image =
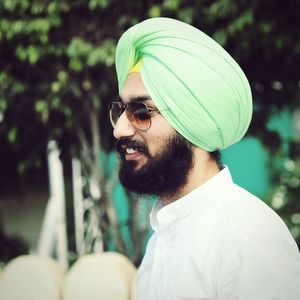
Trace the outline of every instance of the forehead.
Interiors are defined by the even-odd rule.
[[[128,77],[120,94],[120,96],[123,102],[126,103],[133,100],[133,99],[145,97],[150,97],[148,92],[142,80],[141,74],[139,73],[130,73]],[[150,101],[151,103],[151,100],[147,100]]]

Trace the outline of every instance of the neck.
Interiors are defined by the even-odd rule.
[[[199,148],[194,148],[194,162],[193,167],[188,174],[187,183],[178,190],[175,194],[161,197],[163,204],[166,205],[171,203],[181,198],[200,186],[217,174],[220,170],[218,165],[216,161],[212,160],[207,152]]]

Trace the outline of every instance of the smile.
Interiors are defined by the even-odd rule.
[[[139,160],[144,157],[148,157],[148,150],[146,145],[141,142],[128,139],[123,139],[119,140],[117,145],[117,149],[121,156],[121,158],[127,161]]]
[[[143,153],[138,151],[133,148],[126,148],[125,153],[125,158],[127,161],[131,160],[135,160],[142,156],[143,154]]]
[[[138,151],[132,148],[126,148],[126,154],[133,154],[137,152],[138,152]]]

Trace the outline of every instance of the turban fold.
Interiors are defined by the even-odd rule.
[[[155,104],[172,127],[193,144],[207,151],[221,150],[240,140],[244,135],[249,126],[252,114],[252,99],[250,87],[247,78],[237,63],[222,47],[211,38],[196,28],[180,21],[168,18],[150,18],[130,28],[121,36],[116,49],[116,68],[120,93],[121,92],[130,70],[141,59],[141,74],[144,85]]]

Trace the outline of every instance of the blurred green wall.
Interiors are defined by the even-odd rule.
[[[234,182],[238,184],[260,198],[265,201],[270,191],[271,185],[270,179],[271,175],[270,164],[272,158],[270,153],[256,137],[247,137],[222,152],[223,163],[227,165],[230,168]],[[288,156],[288,141],[294,136],[294,122],[290,112],[283,110],[272,116],[267,126],[269,130],[273,130],[278,132],[283,144],[282,146],[283,156]]]

